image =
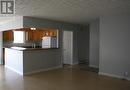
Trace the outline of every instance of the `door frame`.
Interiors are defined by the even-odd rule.
[[[4,52],[3,45],[3,32],[1,30],[0,35],[0,65],[4,65],[4,55],[3,57],[4,53],[3,50]]]
[[[64,63],[64,44],[63,46],[64,42],[64,32],[70,32],[71,34],[71,39],[70,37],[71,41],[71,61],[70,65],[73,65],[73,33],[75,33],[71,30],[63,30],[62,33],[62,66]]]

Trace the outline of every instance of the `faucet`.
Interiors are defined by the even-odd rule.
[[[32,48],[35,48],[36,46],[36,44],[34,42],[32,45]]]

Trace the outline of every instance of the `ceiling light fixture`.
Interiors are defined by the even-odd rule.
[[[36,30],[36,28],[29,28],[32,30]]]

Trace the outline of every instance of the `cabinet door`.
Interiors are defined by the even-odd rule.
[[[32,41],[33,39],[33,33],[30,29],[28,32],[28,41]]]
[[[43,35],[43,31],[42,30],[38,30],[36,31],[34,37],[35,35],[35,40],[38,41],[42,40]]]
[[[3,41],[13,41],[14,37],[13,36],[13,31],[4,31],[3,34]]]

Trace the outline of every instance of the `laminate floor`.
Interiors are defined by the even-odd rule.
[[[65,67],[60,69],[52,70],[35,74],[24,76],[24,77],[8,69],[3,67],[4,66],[0,66],[0,90],[130,90],[130,82],[125,80],[103,76],[98,75],[96,72],[92,72],[88,70],[81,69],[77,68],[82,66],[76,66],[67,68]]]

